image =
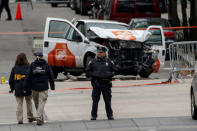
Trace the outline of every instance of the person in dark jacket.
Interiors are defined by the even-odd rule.
[[[9,0],[0,0],[0,17],[1,19],[1,14],[3,9],[5,8],[6,12],[7,12],[8,18],[5,20],[12,20],[12,18],[9,6]]]
[[[32,94],[36,109],[37,117],[37,125],[41,125],[44,124],[44,117],[43,119],[44,108],[47,101],[48,95],[48,91],[49,87],[48,82],[49,81],[51,89],[51,90],[55,90],[54,77],[51,67],[48,64],[43,58],[43,56],[42,52],[36,52],[34,55],[36,56],[36,60],[33,62],[31,64],[28,69],[27,74],[25,81],[25,93],[28,89],[29,91],[28,86],[30,82],[31,84]]]
[[[11,94],[14,90],[15,92],[15,93],[17,104],[17,110],[16,112],[17,116],[18,124],[23,124],[23,101],[25,97],[27,108],[27,117],[30,123],[31,122],[34,120],[32,108],[32,99],[31,92],[30,88],[24,95],[24,90],[23,83],[24,85],[24,80],[26,76],[25,74],[26,74],[29,64],[25,54],[24,53],[20,53],[17,57],[16,62],[15,60],[15,65],[12,69],[9,80],[9,84],[11,89],[10,92]]]
[[[113,113],[111,106],[111,96],[112,98],[111,92],[112,82],[112,78],[117,70],[117,69],[113,62],[108,58],[106,58],[106,49],[103,47],[98,47],[97,50],[97,57],[91,61],[89,63],[86,69],[86,73],[87,77],[91,77],[91,83],[93,87],[92,96],[93,103],[92,104],[91,120],[96,120],[97,116],[98,105],[100,98],[101,93],[102,93],[105,104],[106,113],[107,113],[108,120],[114,120]]]

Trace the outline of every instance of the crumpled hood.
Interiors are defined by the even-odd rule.
[[[144,42],[152,35],[149,31],[145,30],[125,30],[109,29],[104,29],[96,27],[90,27],[90,30],[94,32],[95,34],[101,38],[106,39],[110,39],[125,40],[130,40],[140,42]]]

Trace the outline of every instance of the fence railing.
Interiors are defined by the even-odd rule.
[[[197,41],[186,41],[182,42],[176,42],[170,45],[169,48],[170,63],[171,69],[171,80],[174,79],[176,80],[180,77],[182,80],[183,76],[185,76],[189,74],[193,75],[194,72],[197,66]]]

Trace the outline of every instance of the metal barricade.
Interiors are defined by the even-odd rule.
[[[187,41],[183,42],[176,42],[172,44],[169,45],[169,53],[170,59],[171,73],[170,80],[174,79],[175,80],[180,77],[183,81],[183,76],[185,76],[189,74],[193,75],[194,72],[196,68],[197,64],[197,41]]]

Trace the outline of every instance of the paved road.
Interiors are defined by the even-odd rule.
[[[16,102],[14,96],[11,94],[7,94],[8,90],[9,90],[8,85],[0,85],[0,124],[1,122],[0,130],[32,130],[41,131],[48,130],[46,131],[55,130],[96,130],[109,131],[113,130],[117,131],[138,130],[163,130],[196,130],[195,121],[192,121],[190,117],[190,107],[189,92],[191,80],[190,78],[186,83],[181,83],[166,85],[157,85],[133,86],[135,85],[151,83],[158,83],[167,80],[168,76],[168,72],[162,70],[160,73],[151,75],[150,80],[118,80],[114,81],[113,96],[112,104],[114,111],[114,115],[117,120],[113,121],[106,121],[104,106],[102,98],[99,107],[99,120],[95,122],[89,121],[91,105],[91,89],[77,90],[70,88],[91,87],[90,82],[88,81],[75,81],[69,80],[62,82],[56,82],[57,91],[55,95],[50,95],[46,107],[46,120],[49,121],[45,126],[39,127],[27,124],[20,126],[11,123],[16,123],[16,117],[15,113],[16,109]],[[51,8],[50,5],[42,4],[35,4],[33,10],[22,2],[21,6],[23,21],[17,21],[15,20],[7,22],[3,20],[6,18],[5,11],[0,22],[0,32],[19,32],[23,31],[27,32],[31,31],[36,32],[42,32],[44,29],[45,20],[47,16],[65,18],[70,20],[74,17],[81,18],[88,18],[88,16],[83,16],[75,15],[72,10],[63,6],[59,8]],[[32,50],[32,42],[35,37],[42,37],[42,35],[4,35],[0,34],[0,76],[4,75],[3,72],[9,72],[14,64],[15,59],[17,54],[24,51],[27,55],[29,60],[33,61]],[[17,4],[13,3],[10,5],[13,16],[15,15],[16,5]],[[27,121],[25,117],[23,121]],[[8,126],[4,123],[9,123]]]

